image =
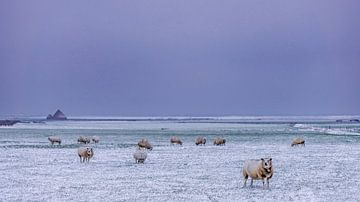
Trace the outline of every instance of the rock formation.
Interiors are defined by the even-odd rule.
[[[67,118],[64,113],[60,110],[58,109],[54,114],[54,115],[49,114],[46,119],[49,120],[66,120]]]

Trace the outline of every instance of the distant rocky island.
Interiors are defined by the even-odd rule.
[[[343,119],[339,119],[335,121],[338,123],[347,122],[354,122],[359,123],[360,121],[359,119],[348,119],[350,120]]]
[[[21,121],[17,120],[0,120],[0,126],[11,126]]]
[[[60,110],[58,109],[54,114],[54,115],[49,114],[46,118],[48,120],[67,120],[67,118],[64,113]]]

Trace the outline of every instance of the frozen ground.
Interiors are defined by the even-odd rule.
[[[359,201],[360,181],[360,141],[360,124],[335,124],[331,125],[317,124],[294,127],[287,124],[232,124],[148,122],[52,122],[44,124],[22,124],[0,129],[0,201],[171,201]],[[272,156],[275,171],[269,190],[263,190],[261,181],[255,181],[253,188],[242,188],[243,181],[241,172],[244,161],[249,158],[258,158]],[[79,135],[97,135],[102,139],[98,145],[93,144],[95,155],[87,165],[79,163],[76,140]],[[154,150],[149,152],[145,164],[135,164],[132,155],[135,150],[137,141],[143,137],[148,138],[154,146]],[[47,140],[47,136],[55,134],[62,137],[64,143],[60,146],[51,146]],[[290,147],[291,140],[298,136],[306,138],[306,147]],[[194,141],[197,135],[206,135],[209,144],[205,146],[195,146]],[[226,146],[212,146],[212,140],[217,136],[224,136],[227,140]],[[183,146],[171,146],[168,139],[175,134],[183,140]],[[333,134],[323,131],[329,127],[333,130],[345,132]]]

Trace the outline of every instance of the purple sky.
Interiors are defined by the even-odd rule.
[[[133,1],[100,1],[86,0],[80,1],[12,0],[0,2],[0,116],[17,115],[46,115],[60,108],[69,116],[90,115],[142,116],[180,115],[303,115],[360,114],[360,0],[336,1],[284,1],[222,1],[214,0],[176,1]]]

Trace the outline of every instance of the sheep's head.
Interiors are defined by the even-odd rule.
[[[86,148],[86,153],[87,155],[91,155],[93,151],[92,152],[92,148]]]
[[[268,172],[271,172],[272,166],[272,158],[261,158],[262,163],[262,167]]]

